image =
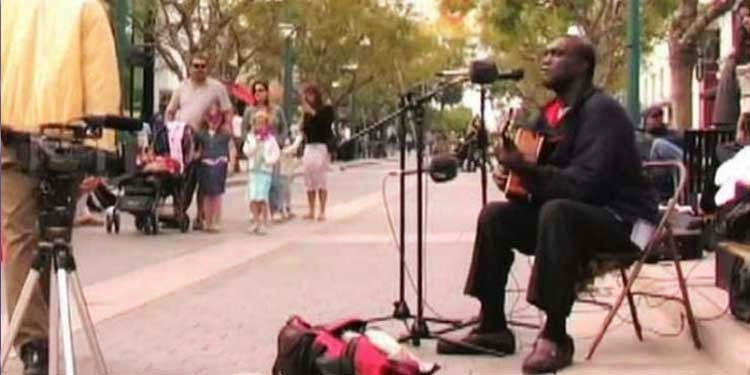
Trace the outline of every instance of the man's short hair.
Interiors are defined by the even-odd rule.
[[[578,57],[587,63],[588,67],[586,72],[589,78],[593,78],[596,66],[597,59],[596,54],[596,50],[592,43],[588,39],[575,35],[569,35],[565,37],[569,40],[574,41],[574,50]]]
[[[207,54],[206,54],[202,52],[199,52],[192,55],[190,60],[191,64],[194,60],[201,60],[207,63],[207,64],[210,62]]]

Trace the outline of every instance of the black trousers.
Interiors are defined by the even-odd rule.
[[[527,255],[534,255],[535,259],[527,294],[527,300],[551,316],[562,318],[569,315],[576,296],[575,285],[582,277],[585,265],[596,253],[605,252],[614,253],[639,251],[630,240],[631,225],[618,220],[614,214],[604,208],[565,199],[555,199],[547,202],[540,207],[514,202],[493,202],[484,207],[479,215],[472,262],[464,292],[483,301],[498,298],[502,309],[505,299],[505,288],[514,257],[513,248]]]

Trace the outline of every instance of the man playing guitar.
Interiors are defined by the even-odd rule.
[[[576,296],[575,284],[582,277],[581,268],[597,253],[639,251],[630,239],[633,225],[641,221],[655,222],[658,214],[656,200],[643,175],[634,140],[634,127],[627,113],[618,102],[593,86],[596,52],[590,43],[577,36],[566,36],[553,41],[544,52],[541,66],[544,86],[555,93],[555,98],[542,111],[532,130],[544,134],[545,144],[536,164],[528,162],[517,149],[502,147],[494,149],[497,161],[518,176],[529,195],[528,199],[493,202],[484,207],[479,215],[472,262],[464,292],[481,302],[480,325],[458,343],[439,340],[437,351],[444,354],[482,353],[469,347],[481,347],[508,354],[515,353],[515,338],[507,326],[504,312],[505,288],[514,257],[513,249],[536,257],[526,299],[546,313],[546,323],[532,350],[523,363],[523,373],[542,373],[556,371],[571,364],[574,350],[573,339],[566,333],[566,321]]]

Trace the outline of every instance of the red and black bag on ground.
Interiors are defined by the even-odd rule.
[[[426,375],[438,371],[437,365],[427,372],[420,372],[419,363],[411,359],[403,359],[395,360],[388,358],[387,354],[381,350],[365,335],[366,322],[358,319],[348,319],[326,325],[312,326],[298,316],[292,316],[278,334],[278,353],[272,371],[272,375]],[[347,331],[361,334],[345,340],[342,336]]]

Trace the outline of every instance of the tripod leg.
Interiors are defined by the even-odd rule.
[[[75,364],[75,358],[72,337],[71,314],[69,300],[69,295],[68,274],[63,268],[57,268],[56,271],[58,285],[58,294],[60,301],[60,323],[62,334],[62,338],[65,372],[66,375],[76,375]]]
[[[40,277],[40,272],[32,268],[29,272],[19,297],[16,307],[12,313],[7,336],[3,338],[2,342],[4,346],[2,349],[2,368],[7,364],[7,360],[13,342],[14,342],[19,330],[21,322],[25,314],[29,304],[34,287],[36,286]]]
[[[50,272],[49,299],[49,319],[48,360],[48,369],[49,375],[57,375],[59,372],[59,342],[60,326],[59,321],[60,317],[59,302],[59,297],[57,287],[56,275],[55,272]]]
[[[107,371],[106,365],[96,334],[95,328],[89,312],[78,273],[74,271],[71,274],[71,281],[75,298],[76,298],[78,311],[89,345],[94,356],[97,368],[99,374],[106,375]]]

